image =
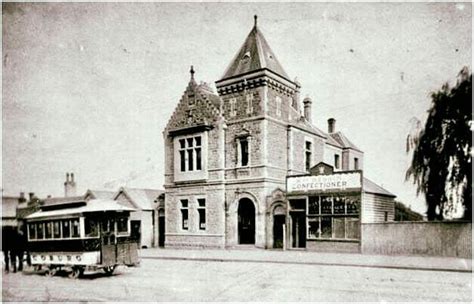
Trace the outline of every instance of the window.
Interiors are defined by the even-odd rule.
[[[96,219],[86,217],[84,221],[85,236],[88,237],[97,237],[99,234],[98,223]]]
[[[46,222],[45,225],[46,226],[45,229],[45,238],[47,239],[51,239],[52,237],[52,222]]]
[[[70,221],[68,220],[64,220],[60,223],[62,224],[62,237],[65,238],[70,238]]]
[[[246,95],[247,107],[247,114],[252,114],[253,112],[253,95],[254,94],[250,93]]]
[[[29,235],[29,239],[36,239],[36,224],[34,223],[28,225],[29,230],[28,231]]]
[[[387,222],[388,220],[388,213],[386,210],[384,213],[384,221]]]
[[[236,98],[232,98],[229,100],[230,108],[230,116],[232,117],[236,116]]]
[[[44,223],[37,223],[36,225],[37,235],[37,239],[43,239],[44,237]]]
[[[359,159],[358,158],[354,158],[354,169],[357,170],[359,169]]]
[[[340,156],[337,154],[335,154],[334,157],[334,165],[336,169],[339,169],[340,165],[339,162],[340,164]]]
[[[248,138],[241,138],[237,141],[239,142],[240,152],[240,165],[243,166],[248,166],[249,162],[249,145]]]
[[[312,148],[312,144],[310,141],[306,141],[305,144],[305,168],[308,173],[311,167]]]
[[[72,230],[71,237],[76,238],[80,237],[79,226],[79,219],[74,219],[72,220],[71,221],[71,228]]]
[[[57,239],[60,238],[61,238],[61,233],[60,229],[61,225],[60,223],[62,223],[59,221],[55,221],[52,223],[53,227],[53,238]]]
[[[188,230],[188,201],[187,199],[183,199],[182,201],[181,199],[181,209],[182,225],[182,229],[184,230]]]
[[[204,198],[196,200],[198,201],[199,225],[199,230],[206,230],[206,202]]]
[[[276,114],[279,118],[281,115],[281,99],[278,95],[275,100],[276,102]]]
[[[127,234],[128,232],[128,222],[127,218],[119,218],[117,222],[117,233],[120,234]]]
[[[180,168],[180,172],[193,171],[198,171],[202,169],[202,143],[201,136],[196,136],[194,137],[190,137],[179,140],[179,146]]]

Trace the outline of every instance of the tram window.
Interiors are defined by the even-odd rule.
[[[84,226],[85,232],[85,236],[88,237],[94,237],[98,236],[99,231],[98,230],[98,224],[96,220],[94,219],[88,218],[86,217],[84,222],[85,228]]]
[[[52,237],[52,222],[48,222],[46,223],[45,224],[45,238],[47,239],[51,239]]]
[[[128,230],[128,222],[127,218],[119,218],[117,221],[117,230],[118,234],[127,234]]]
[[[70,221],[68,220],[64,220],[60,223],[62,223],[62,237],[65,238],[70,238]]]
[[[44,223],[37,223],[36,225],[37,235],[37,239],[43,239],[44,237]]]
[[[60,223],[59,221],[55,221],[52,223],[53,227],[53,238],[61,238],[60,227]]]
[[[72,233],[71,237],[78,237],[80,236],[79,229],[79,219],[73,219],[71,222]]]
[[[34,224],[30,224],[28,225],[29,231],[29,238],[33,240],[34,239],[36,239],[36,224],[32,223]]]

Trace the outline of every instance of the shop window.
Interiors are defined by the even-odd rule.
[[[68,220],[63,220],[61,221],[62,229],[62,237],[65,238],[70,238],[71,233],[70,232],[70,221]]]
[[[354,158],[354,168],[355,170],[359,170],[359,159],[358,158]]]
[[[347,218],[346,219],[346,231],[347,233],[346,238],[349,239],[359,239],[360,235],[359,230],[360,232],[359,225],[359,219],[356,217],[349,217]]]
[[[28,225],[28,230],[29,228],[28,233],[29,239],[33,240],[36,239],[36,224],[34,223]]]
[[[321,238],[332,238],[332,217],[321,217]]]
[[[334,197],[333,207],[334,211],[334,214],[345,214],[345,202],[344,198],[338,197]]]
[[[184,230],[188,230],[189,226],[188,228],[188,201],[187,199],[183,199],[182,201],[181,199],[181,210],[182,228]]]
[[[359,206],[359,201],[356,199],[348,199],[346,202],[347,214],[357,214],[358,212]]]
[[[293,199],[291,200],[290,201],[290,206],[291,210],[305,211],[306,209],[306,199]]]
[[[199,230],[206,230],[206,203],[205,199],[198,199],[198,205],[199,223]]]
[[[334,157],[334,167],[337,169],[341,168],[340,167],[340,156],[337,154],[335,154]]]
[[[97,220],[90,218],[86,217],[84,221],[85,236],[88,237],[97,237],[99,234],[99,232]]]
[[[340,239],[344,239],[345,237],[345,218],[343,217],[334,217],[333,220],[333,226],[334,238]]]
[[[308,210],[309,214],[320,214],[319,201],[319,197],[317,196],[311,196],[308,201],[309,205],[308,207],[309,211]]]
[[[311,238],[320,238],[320,232],[321,234],[320,228],[320,224],[319,217],[315,217],[317,218],[312,218],[308,220],[308,237]]]
[[[311,167],[312,149],[312,144],[310,141],[306,141],[305,144],[305,169],[308,173]]]
[[[190,137],[184,138],[179,140],[179,146],[180,168],[180,172],[194,171],[198,171],[202,169],[202,153],[201,136]]]
[[[332,201],[331,197],[321,197],[321,214],[332,214]]]

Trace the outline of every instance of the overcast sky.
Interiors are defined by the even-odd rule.
[[[364,175],[397,195],[399,200],[421,212],[425,210],[423,197],[416,198],[414,185],[403,180],[410,160],[405,151],[405,141],[414,116],[424,122],[430,103],[429,94],[448,81],[453,82],[463,66],[471,67],[471,3],[368,3],[206,3],[82,3],[76,4],[46,3],[3,4],[3,182],[4,194],[17,195],[20,191],[37,193],[40,197],[64,195],[63,184],[66,172],[75,172],[79,195],[89,188],[115,190],[120,186],[162,188],[164,163],[162,131],[184,91],[189,79],[189,66],[194,65],[197,79],[211,83],[219,79],[253,26],[253,15],[257,13],[259,26],[286,72],[302,84],[302,97],[309,96],[313,99],[313,123],[326,132],[328,117],[336,118],[336,129],[343,132],[364,151]]]

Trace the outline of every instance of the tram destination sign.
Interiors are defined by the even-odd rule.
[[[340,173],[328,175],[306,176],[287,177],[287,193],[317,192],[333,191],[361,191],[362,186],[361,181],[361,172],[350,172],[346,173]]]

